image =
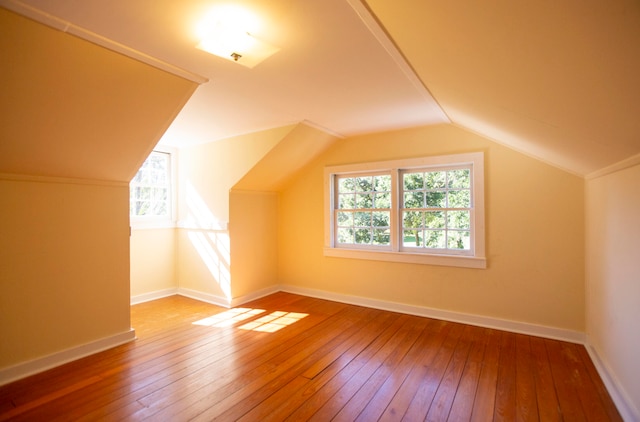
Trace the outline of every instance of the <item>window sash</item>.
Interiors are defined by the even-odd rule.
[[[170,221],[172,217],[173,200],[172,199],[172,189],[171,154],[167,152],[154,150],[145,161],[135,176],[130,183],[130,219],[138,221],[148,221],[152,220],[161,221]],[[140,213],[141,208],[145,208],[144,212]]]
[[[325,176],[330,182],[326,185],[325,255],[407,262],[427,263],[478,268],[486,268],[486,259],[484,255],[484,210],[483,152],[373,163],[326,167]],[[352,243],[341,243],[337,242],[338,213],[346,211],[339,208],[339,182],[340,178],[370,177],[377,175],[387,175],[391,177],[391,208],[383,210],[390,212],[390,245],[384,245]],[[469,187],[449,185],[443,191],[447,195],[451,192],[468,191],[468,204],[451,206],[447,205],[434,207],[407,208],[403,200],[405,190],[403,174],[421,172],[425,173],[454,171],[469,170]],[[458,240],[468,249],[448,248],[433,248],[423,245],[419,247],[404,244],[403,227],[403,215],[405,211],[431,212],[442,211],[446,216],[454,212],[468,212],[468,230],[465,225],[466,216],[455,214],[459,219],[446,227],[446,233],[461,236]],[[379,209],[372,208],[365,210],[373,212]],[[354,213],[358,210],[347,210]],[[430,229],[425,226],[422,230]],[[468,245],[466,238],[468,232]]]

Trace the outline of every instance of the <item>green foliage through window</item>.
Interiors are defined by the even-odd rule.
[[[337,225],[337,234],[336,239],[339,244],[376,245],[390,245],[390,237],[391,177],[387,175],[372,175],[374,176],[338,177],[337,182],[338,200]]]
[[[471,172],[469,168],[432,171],[416,170],[407,171],[402,173],[402,216],[403,246],[420,248],[470,250],[470,244]]]

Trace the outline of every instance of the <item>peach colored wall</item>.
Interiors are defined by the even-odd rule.
[[[219,222],[228,223],[229,215],[229,191],[246,173],[292,130],[293,126],[286,126],[181,149],[179,156],[179,195],[178,220],[184,224],[195,225],[206,228],[213,222]]]
[[[587,287],[586,318],[588,340],[604,364],[619,384],[628,400],[635,418],[640,421],[640,337],[638,325],[640,321],[640,216],[640,164],[630,168],[587,181],[586,186],[586,276]]]
[[[65,349],[129,331],[129,273],[128,186],[124,184],[98,184],[9,178],[0,177],[0,194],[3,204],[0,208],[0,339],[0,368],[11,366]]]
[[[229,301],[232,297],[230,274],[230,240],[227,226],[229,222],[230,190],[243,176],[292,130],[293,126],[286,126],[187,148],[181,150],[179,156],[180,162],[177,249],[178,256],[177,275],[179,287],[196,291],[214,296],[222,301]]]
[[[0,77],[2,88],[0,99],[0,172],[86,179],[129,181],[196,88],[197,84],[60,31],[48,27],[0,8],[0,26],[3,32],[0,38]]]
[[[88,343],[106,345],[131,336],[129,322],[129,250],[128,183],[165,130],[196,88],[197,84],[61,31],[56,30],[0,8],[0,79],[3,83],[0,98],[0,226],[0,369],[29,361],[42,362],[73,351],[74,347]]]
[[[229,229],[231,252],[231,289],[233,299],[270,287],[277,286],[277,194],[272,192],[238,191],[234,189],[230,195],[230,225]]]
[[[451,125],[440,125],[357,137],[339,141],[297,177],[297,181],[280,195],[279,224],[278,277],[281,284],[362,297],[579,331],[584,331],[584,180]],[[482,270],[323,257],[323,166],[376,161],[472,151],[485,151],[485,190],[488,269]]]
[[[169,289],[177,288],[176,265],[176,230],[172,228],[164,228],[162,229],[133,229],[130,241],[130,291],[132,297],[148,293]]]

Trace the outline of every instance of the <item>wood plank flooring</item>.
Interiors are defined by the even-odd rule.
[[[136,341],[0,387],[0,420],[50,421],[139,420],[166,421],[333,421],[617,421],[622,420],[584,349],[580,345],[326,301],[279,292],[233,310],[229,310],[178,296],[132,306],[132,324],[138,336]]]

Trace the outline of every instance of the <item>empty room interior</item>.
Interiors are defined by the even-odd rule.
[[[76,399],[106,383],[137,376],[135,367],[101,366],[117,356],[151,353],[170,335],[235,342],[238,374],[245,341],[257,356],[264,350],[265,367],[292,379],[270,396],[265,389],[283,380],[275,375],[254,391],[234,380],[247,397],[238,401],[212,393],[170,418],[145,395],[127,404],[132,419],[169,420],[191,419],[296,420],[546,420],[540,364],[520,362],[520,354],[550,356],[554,420],[599,420],[568,370],[574,358],[590,372],[602,398],[613,403],[611,420],[640,421],[640,16],[637,0],[509,2],[392,0],[95,1],[0,0],[0,412],[0,420],[38,416],[37,409]],[[419,402],[428,386],[417,365],[401,366],[411,358],[437,360],[446,349],[429,350],[436,328],[457,338],[430,400]],[[489,410],[483,409],[484,374],[495,342],[497,379],[513,369],[513,409],[502,414],[500,383]],[[396,360],[395,372],[381,375],[390,365],[371,349],[394,326],[399,347],[384,358]],[[377,365],[356,390],[354,376],[332,397],[327,390],[369,354],[359,371]],[[467,348],[451,396],[444,390],[463,343]],[[181,304],[194,309],[180,329],[170,325]],[[532,409],[517,400],[528,395],[523,367],[531,368]],[[302,397],[313,382],[316,401],[325,393],[324,408]],[[370,331],[373,339],[346,360],[356,341]],[[407,398],[400,396],[413,376],[418,389]],[[56,388],[28,395],[44,379]],[[114,394],[136,398],[134,383]],[[111,400],[97,393],[91,398],[106,410]],[[167,319],[166,331],[147,330],[145,323],[160,325]],[[423,333],[405,345],[397,336]],[[280,371],[265,354],[281,355]],[[400,400],[408,401],[404,413],[393,413]],[[309,340],[297,355],[292,344]],[[142,318],[153,305],[162,313]],[[230,323],[216,330],[221,318],[231,316]],[[411,417],[421,405],[426,413]],[[474,391],[463,401],[466,386]]]

